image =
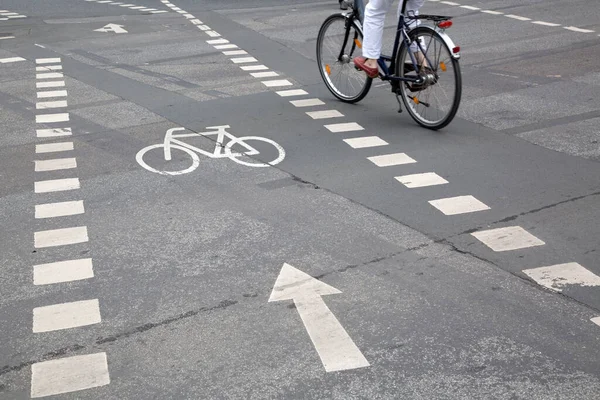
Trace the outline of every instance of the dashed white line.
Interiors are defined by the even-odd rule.
[[[462,5],[459,7],[471,10],[480,10],[480,8],[472,6],[464,5]]]
[[[592,33],[596,32],[594,30],[586,29],[570,26],[566,27],[563,28],[574,32],[583,33]]]
[[[62,62],[60,58],[39,58],[41,59],[36,59],[36,64],[45,64],[58,63]]]
[[[40,89],[41,88],[46,88],[63,87],[65,86],[65,82],[63,81],[51,81],[47,82],[36,82],[36,88]]]
[[[363,148],[383,146],[389,144],[384,140],[376,136],[371,136],[367,137],[363,137],[347,139],[342,140],[353,148],[358,149]]]
[[[36,115],[36,123],[48,123],[65,122],[69,121],[69,113],[57,113],[53,114],[46,114]]]
[[[555,27],[560,26],[560,24],[547,22],[543,21],[532,21],[533,24],[541,25],[546,26]]]
[[[0,59],[0,63],[4,64],[5,63],[10,63],[14,62],[25,61],[25,58],[19,57],[11,57],[9,58],[4,58]]]
[[[98,353],[94,354],[77,356],[42,362],[32,364],[31,397],[36,398],[82,390],[106,385],[110,383],[106,353]]]
[[[87,227],[83,226],[82,227],[66,228],[35,232],[34,235],[34,244],[35,248],[42,248],[51,247],[74,244],[88,242],[88,238]]]
[[[45,285],[89,279],[94,277],[92,258],[87,258],[85,259],[80,259],[56,262],[36,265],[33,268],[33,277],[34,285]]]
[[[484,13],[495,15],[503,15],[504,13],[499,11],[489,10],[482,10],[483,14]]]
[[[51,171],[68,169],[72,169],[77,167],[76,160],[75,158],[61,158],[63,159],[40,160],[35,160],[35,172],[44,172]]]
[[[210,36],[213,37],[217,37],[221,36],[218,32],[214,31],[206,31],[205,33]]]
[[[240,66],[241,69],[245,71],[253,71],[268,70],[269,68],[264,65],[251,65],[247,66]]]
[[[460,5],[461,4],[449,1],[441,1],[441,3],[449,5],[456,6]]]
[[[427,173],[423,173],[407,175],[395,177],[395,179],[404,185],[409,188],[416,188],[447,184],[448,181],[432,171]]]
[[[73,142],[62,142],[60,143],[37,144],[36,145],[35,153],[46,153],[66,151],[70,151],[74,149],[74,145]]]
[[[224,44],[229,43],[229,40],[220,38],[222,39],[218,39],[208,40],[206,41],[207,43],[212,45],[219,44]]]
[[[52,203],[40,204],[35,206],[35,218],[40,219],[53,218],[67,216],[83,214],[84,212],[84,205],[82,199],[77,201],[69,201],[56,203]]]
[[[389,154],[370,157],[366,158],[370,161],[373,162],[376,166],[380,167],[384,167],[414,163],[418,162],[404,153],[395,153],[393,154]]]
[[[507,227],[488,230],[471,233],[471,235],[496,252],[515,250],[544,245],[545,243],[519,226],[510,226],[512,227]]]
[[[72,132],[71,128],[53,128],[51,129],[37,129],[36,131],[37,137],[41,138],[54,137],[71,136]]]
[[[239,55],[243,55],[248,54],[247,51],[243,50],[233,50],[229,51],[224,51],[222,52],[223,54],[228,56]]]
[[[43,98],[62,97],[66,97],[67,95],[67,91],[65,90],[59,90],[55,91],[49,91],[37,92],[37,98]]]
[[[455,197],[438,199],[429,201],[430,204],[446,215],[455,215],[488,210],[491,208],[471,195],[466,196],[459,196]]]
[[[324,127],[333,133],[348,132],[365,130],[362,126],[355,122],[351,122],[349,123],[341,123],[324,125]]]
[[[304,90],[300,89],[294,89],[290,90],[279,91],[275,92],[280,96],[283,97],[289,97],[296,96],[309,95],[307,94],[309,93]]]
[[[257,62],[258,61],[256,58],[252,57],[241,57],[239,58],[232,58],[231,61],[236,64],[245,63]]]
[[[594,317],[596,318],[592,318],[591,321],[592,322],[599,326],[600,326],[600,317]]]
[[[256,78],[262,78],[275,77],[279,76],[279,74],[273,71],[270,71],[266,72],[261,72],[251,73],[250,75]]]
[[[211,29],[208,25],[198,25],[197,27],[198,29],[203,31],[207,31]]]
[[[37,66],[36,69],[37,72],[49,71],[62,70],[62,65],[48,65],[46,66]]]
[[[542,286],[557,292],[561,292],[564,287],[568,285],[576,285],[585,287],[600,286],[600,277],[596,275],[576,262],[561,264],[550,266],[523,270],[523,272],[537,283]]]
[[[524,21],[529,21],[532,19],[530,18],[529,18],[521,16],[510,14],[506,14],[505,17],[506,17],[517,20]]]
[[[306,112],[307,115],[313,119],[317,120],[320,119],[324,119],[335,118],[344,117],[344,114],[336,110],[323,110],[319,111],[314,111]]]
[[[238,48],[238,46],[234,44],[225,44],[223,45],[214,45],[215,49],[219,50],[228,49],[233,49]]]
[[[57,304],[47,306],[39,307],[33,309],[33,333],[47,332],[66,329],[95,324],[101,322],[101,318],[98,299],[88,300]]]
[[[67,179],[46,180],[42,181],[38,181],[34,183],[34,193],[44,193],[57,192],[62,191],[75,190],[80,188],[80,183],[78,178],[65,178]]]
[[[195,25],[198,25],[203,24],[201,23],[203,22],[198,19],[192,19],[190,22]]]
[[[62,108],[67,107],[67,104],[68,105],[66,100],[60,100],[58,101],[53,101],[37,102],[36,105],[36,109],[43,109]]]
[[[267,87],[276,87],[291,86],[293,85],[290,81],[286,80],[272,80],[270,81],[262,81],[261,83]]]
[[[313,98],[311,99],[293,100],[289,102],[296,107],[309,107],[322,105],[326,104],[323,101],[317,98]]]

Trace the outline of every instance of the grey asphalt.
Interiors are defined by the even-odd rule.
[[[313,121],[206,43],[207,37],[176,12],[150,15],[116,6],[78,1],[37,2],[8,0],[0,7],[28,15],[27,19],[0,22],[0,33],[14,33],[17,38],[0,41],[0,58],[21,56],[25,62],[0,64],[0,219],[2,224],[0,290],[0,399],[29,399],[32,364],[40,361],[106,351],[111,384],[55,397],[71,399],[596,399],[600,390],[600,327],[589,320],[600,315],[600,287],[567,287],[562,295],[545,290],[526,278],[523,269],[574,261],[600,275],[598,228],[600,197],[598,68],[593,64],[600,54],[599,36],[540,26],[447,5],[427,3],[427,10],[457,15],[451,35],[463,48],[464,99],[458,118],[441,133],[421,129],[405,114],[399,115],[388,87],[376,87],[361,104],[350,106],[335,101],[322,84],[314,61],[314,42],[320,22],[337,8],[335,2],[227,1],[174,1],[274,70],[322,101],[346,115],[346,119]],[[264,136],[284,146],[286,159],[274,168],[249,168],[226,159],[203,158],[193,173],[169,178],[146,171],[134,160],[138,150],[161,141],[167,129],[182,126],[193,131],[227,123],[235,136]],[[366,369],[326,373],[292,302],[268,303],[269,294],[284,262],[292,265],[343,292],[323,299],[370,363]],[[63,141],[35,138],[35,58],[62,56],[78,169],[33,174],[33,160],[56,158],[58,154],[34,154],[35,143]],[[598,10],[593,1],[524,4],[497,1],[471,4],[547,21],[599,30]],[[32,308],[90,298],[99,298],[102,323],[47,333],[31,333]],[[89,280],[44,286],[32,285],[32,265],[82,257],[93,257],[95,277]],[[496,254],[471,237],[472,231],[518,224],[546,242],[545,246]],[[32,238],[35,231],[87,225],[89,243],[35,250]],[[491,207],[488,211],[446,217],[427,203],[430,199],[471,194]],[[75,200],[84,200],[86,214],[42,220],[32,217],[35,204]],[[393,176],[434,171],[451,181],[449,185],[407,190]],[[33,194],[33,181],[75,176],[83,183],[79,191]],[[379,169],[365,157],[405,151],[418,163]],[[377,135],[391,144],[385,148],[353,149],[341,140],[365,134]],[[330,133],[322,123],[358,121],[367,131],[349,134]],[[122,24],[130,33],[121,35],[93,32],[108,23]],[[178,154],[170,167],[189,167],[189,159]],[[138,0],[134,3],[166,10],[160,1]],[[258,159],[273,159],[273,149],[262,148]],[[194,139],[202,149],[214,147],[212,140]],[[163,165],[156,153],[147,159],[157,167]]]

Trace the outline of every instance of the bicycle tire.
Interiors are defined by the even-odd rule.
[[[192,159],[192,166],[189,167],[183,170],[173,171],[161,171],[154,168],[147,164],[143,159],[143,157],[148,151],[159,148],[164,148],[164,144],[157,144],[148,146],[140,150],[136,155],[136,160],[143,168],[147,170],[161,175],[165,175],[172,176],[179,175],[191,172],[195,170],[199,165],[200,161],[198,155],[194,152],[182,146],[178,145],[171,144],[170,149],[176,149],[181,150],[188,154]]]
[[[238,137],[233,140],[229,141],[225,146],[225,150],[231,160],[239,164],[251,167],[268,167],[273,166],[280,163],[285,157],[286,153],[282,146],[270,139],[262,137],[254,136],[246,136],[242,137]],[[277,150],[278,154],[277,158],[274,160],[269,162],[265,162],[259,161],[255,163],[246,161],[240,159],[235,155],[231,152],[231,148],[236,144],[245,143],[250,140],[254,140],[269,144],[273,146]]]
[[[406,109],[412,118],[420,125],[428,129],[437,130],[447,126],[454,118],[459,108],[462,92],[462,80],[460,66],[458,60],[452,57],[452,51],[440,35],[434,29],[424,26],[420,26],[412,30],[408,33],[411,43],[415,42],[419,36],[429,36],[435,39],[447,52],[449,56],[447,59],[451,62],[452,68],[454,72],[454,95],[450,106],[444,117],[436,121],[429,121],[423,116],[416,112],[416,108],[419,104],[419,100],[414,100],[415,96],[411,99],[407,92],[409,85],[405,82],[400,82],[399,85],[400,94]],[[408,48],[403,42],[399,49],[396,61],[395,76],[405,77],[405,64]],[[438,71],[440,64],[439,59],[436,62],[435,76],[439,78]],[[439,81],[437,78],[435,83],[429,87],[439,86]],[[444,70],[448,69],[444,62]],[[429,47],[426,52],[432,47]]]
[[[325,37],[329,28],[336,22],[341,22],[348,34],[348,41],[353,43],[347,43],[346,46],[351,46],[350,49],[354,49],[359,48],[359,52],[362,45],[362,32],[354,20],[350,25],[346,26],[347,17],[342,14],[333,14],[324,21],[319,31],[316,44],[317,62],[322,79],[329,90],[335,97],[344,102],[349,103],[355,103],[363,99],[368,93],[372,84],[372,78],[367,77],[365,73],[361,71],[357,71],[352,61],[353,57],[361,54],[353,54],[352,50],[350,54],[344,55],[346,59],[336,61],[341,69],[346,69],[349,73],[356,74],[351,77],[358,82],[363,81],[360,88],[355,95],[346,95],[341,89],[336,86],[331,78],[331,66],[324,61],[322,51]],[[354,35],[351,31],[352,29],[359,38],[360,48],[354,40]],[[340,47],[339,51],[343,50]]]

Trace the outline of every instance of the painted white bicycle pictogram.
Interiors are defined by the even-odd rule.
[[[167,131],[163,143],[152,145],[144,148],[139,151],[136,156],[136,161],[144,168],[149,171],[163,175],[178,175],[188,173],[193,171],[198,167],[200,162],[198,154],[204,155],[210,158],[228,158],[233,161],[240,164],[252,167],[267,167],[275,165],[281,162],[285,157],[285,151],[279,144],[267,138],[255,136],[236,137],[225,130],[231,127],[228,125],[207,127],[207,132],[176,134],[174,132],[182,131],[186,128],[172,128]],[[164,156],[165,161],[172,161],[172,149],[181,150],[189,155],[192,160],[192,165],[186,169],[175,171],[163,171],[153,168],[144,161],[144,155],[149,151],[158,148],[163,148]],[[253,141],[267,143],[276,149],[277,156],[273,161],[265,162],[242,156],[254,156],[259,154],[259,151],[247,143]],[[200,137],[216,136],[216,140],[214,151],[210,152],[188,144],[179,139],[199,136]],[[231,149],[236,145],[243,148],[243,152],[235,152]]]

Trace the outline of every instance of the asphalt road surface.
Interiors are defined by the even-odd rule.
[[[315,42],[322,20],[339,9],[336,1],[256,0],[2,0],[0,16],[0,399],[56,398],[65,399],[600,399],[600,11],[597,1],[427,1],[422,12],[455,16],[449,34],[461,48],[463,98],[456,120],[438,133],[421,128],[405,113],[401,114],[386,82],[377,81],[364,101],[354,105],[338,102],[323,85],[316,63]],[[395,23],[392,12],[386,21],[386,49],[390,49]]]

